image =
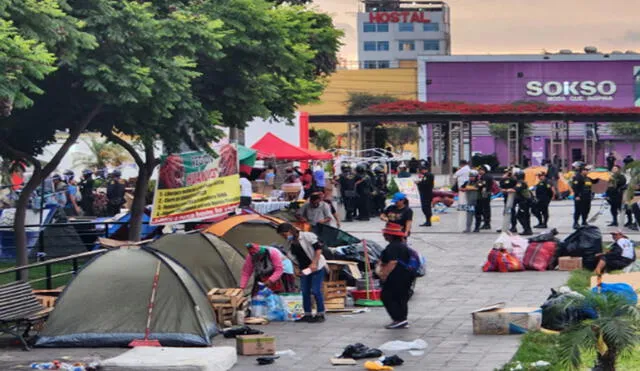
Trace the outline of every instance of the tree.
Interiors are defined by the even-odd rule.
[[[31,1],[25,0],[1,0],[0,5],[0,116],[9,116],[14,108],[19,109],[27,108],[33,104],[30,95],[42,94],[42,90],[36,82],[56,70],[56,63],[66,63],[73,60],[79,48],[89,47],[95,40],[89,35],[81,31],[81,23],[66,13],[68,6],[64,0]]]
[[[0,122],[0,154],[16,159],[23,159],[34,167],[33,175],[18,199],[15,228],[18,266],[27,263],[24,228],[25,212],[30,196],[43,179],[55,169],[82,132],[89,130],[112,131],[115,124],[135,134],[144,134],[144,139],[154,136],[158,127],[153,125],[160,120],[169,121],[177,111],[198,113],[197,121],[207,125],[209,115],[201,109],[191,93],[193,79],[198,76],[192,56],[201,50],[208,51],[216,47],[215,38],[222,36],[218,31],[221,23],[178,12],[174,15],[163,17],[148,3],[133,1],[91,0],[69,1],[68,12],[76,24],[84,25],[83,30],[94,40],[100,40],[90,48],[79,48],[73,58],[68,58],[67,49],[60,50],[61,59],[68,62],[59,65],[58,70],[44,79],[39,87],[46,93],[34,99],[33,108],[15,113]],[[43,167],[35,159],[45,145],[53,141],[57,130],[67,130],[67,138],[48,164]],[[178,119],[171,128],[163,126],[161,131],[169,146],[178,142],[185,129]],[[189,32],[209,38],[198,44]],[[197,119],[193,115],[184,121]],[[201,134],[207,134],[211,130],[205,129]],[[26,278],[26,272],[22,271],[22,278]],[[151,125],[139,125],[148,121]]]
[[[587,290],[582,298],[573,298],[565,303],[565,307],[590,308],[598,314],[596,319],[581,321],[560,334],[559,343],[559,357],[562,368],[573,370],[582,366],[582,352],[595,352],[597,359],[596,369],[604,371],[615,371],[617,358],[632,351],[640,342],[640,309],[629,302],[627,297],[613,293],[594,293]]]
[[[385,124],[384,126],[387,133],[387,142],[395,148],[399,148],[403,152],[405,145],[417,142],[419,135],[419,131],[417,126],[413,125],[397,123],[398,124]]]
[[[333,148],[335,145],[335,134],[334,134],[328,130],[324,129],[314,130],[316,129],[311,129],[309,135],[310,140],[312,144],[316,147],[321,150],[325,150]]]
[[[132,161],[131,156],[119,145],[92,137],[90,140],[83,140],[89,150],[89,154],[81,155],[74,159],[74,166],[81,166],[90,169],[103,169],[109,167],[118,167],[127,162]]]
[[[375,105],[394,102],[398,100],[396,97],[390,95],[384,94],[374,94],[358,92],[350,92],[349,97],[347,101],[347,114],[352,115],[361,113],[370,107]]]

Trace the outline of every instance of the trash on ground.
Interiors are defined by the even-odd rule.
[[[474,335],[496,335],[519,334],[525,333],[529,331],[535,331],[540,330],[542,319],[542,312],[541,308],[530,307],[510,308],[504,308],[504,303],[498,303],[472,312],[473,329]]]
[[[253,329],[248,326],[236,326],[224,330],[222,335],[226,338],[236,338],[236,336],[241,335],[256,335],[263,334],[263,332],[259,330]]]
[[[412,356],[419,357],[417,356],[422,356],[424,355],[424,351],[418,350],[410,350],[409,353]]]
[[[377,361],[366,361],[363,366],[368,370],[377,371],[390,371],[394,370],[393,367],[383,365],[381,362]]]
[[[238,335],[236,338],[236,347],[238,355],[274,355],[276,351],[275,337],[266,335]]]
[[[256,360],[259,365],[267,365],[272,364],[279,358],[281,357],[277,356],[265,356],[263,357],[258,357]]]
[[[293,350],[289,349],[285,350],[279,351],[276,351],[275,355],[280,356],[288,356],[295,357],[296,355],[296,354]]]
[[[545,367],[551,366],[551,363],[547,362],[548,361],[539,360],[539,361],[532,363],[531,364],[532,367],[540,368]]]
[[[394,355],[393,356],[389,356],[385,357],[381,360],[382,364],[386,366],[399,366],[403,364],[404,360],[399,357],[400,356]]]
[[[331,358],[330,360],[331,364],[335,366],[344,365],[356,365],[357,363],[354,359],[348,358]]]
[[[341,354],[340,358],[352,358],[356,360],[360,359],[371,358],[377,358],[383,355],[381,350],[373,348],[370,348],[360,343],[355,343],[357,344],[348,345]]]
[[[402,341],[398,340],[392,341],[385,343],[379,347],[380,350],[391,353],[396,352],[406,351],[413,350],[423,350],[427,348],[428,344],[424,340],[420,339],[417,339],[413,341]]]

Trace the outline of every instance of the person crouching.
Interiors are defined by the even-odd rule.
[[[325,321],[325,310],[323,294],[323,283],[326,272],[326,261],[322,254],[323,245],[314,233],[306,232],[301,232],[289,223],[283,223],[278,226],[277,233],[286,239],[284,250],[289,258],[296,264],[300,273],[300,281],[303,300],[304,316],[295,322],[309,322],[313,323]],[[312,315],[312,311],[311,294],[315,299],[317,308],[317,312],[315,316]]]
[[[289,292],[293,286],[294,282],[291,278],[293,277],[293,264],[276,248],[267,246],[263,246],[253,243],[248,243],[246,246],[249,253],[246,258],[242,270],[240,288],[245,289],[247,286],[252,275],[254,275],[257,282],[261,282],[274,292],[278,293]]]
[[[605,272],[623,269],[636,261],[635,248],[633,242],[629,240],[627,236],[620,230],[615,230],[611,232],[614,243],[610,247],[609,252],[605,253],[597,254],[599,261],[594,272],[596,275],[600,276]]]
[[[410,253],[405,241],[406,234],[402,229],[401,225],[393,223],[388,223],[382,231],[384,237],[389,243],[381,255],[379,263],[376,270],[378,276],[382,282],[382,288],[381,299],[392,321],[389,325],[385,326],[386,329],[395,329],[408,328],[408,301],[409,303],[411,284],[413,279],[410,272],[399,262],[408,262],[410,258]]]

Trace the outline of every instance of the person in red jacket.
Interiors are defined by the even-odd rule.
[[[246,245],[249,251],[242,269],[240,288],[245,289],[247,286],[252,275],[255,275],[256,281],[263,283],[274,292],[284,292],[284,287],[281,280],[284,271],[283,262],[283,256],[276,248],[250,243]]]

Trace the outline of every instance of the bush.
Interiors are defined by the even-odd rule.
[[[387,197],[390,198],[396,193],[400,191],[398,186],[396,182],[395,183],[395,178],[392,177],[388,186],[388,190]]]

